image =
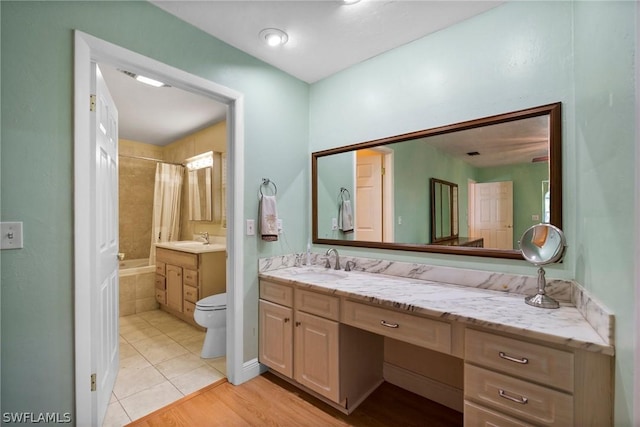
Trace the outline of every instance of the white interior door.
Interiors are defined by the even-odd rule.
[[[383,230],[382,213],[383,209],[382,186],[382,158],[381,154],[372,150],[357,150],[356,173],[356,195],[357,205],[355,208],[355,226],[356,240],[382,242]]]
[[[95,386],[97,415],[97,425],[102,425],[114,385],[118,369],[119,344],[118,335],[119,296],[118,251],[118,113],[98,66],[92,62],[92,86],[95,90],[95,110],[91,115],[93,140],[91,142],[95,150],[95,162],[93,170],[96,186],[94,209],[90,219],[95,222],[95,247],[96,259],[95,282],[90,283],[92,307],[92,352],[94,359]]]
[[[472,228],[474,231],[474,237],[482,237],[484,240],[484,247],[498,249],[513,249],[513,185],[511,181],[504,182],[484,183],[477,183],[473,186],[475,195],[474,208],[474,223]]]

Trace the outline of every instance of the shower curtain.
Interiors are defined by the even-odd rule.
[[[162,163],[157,163],[156,170],[152,225],[150,259],[150,265],[155,264],[155,243],[177,240],[179,237],[180,215],[180,208],[184,170],[184,166]]]

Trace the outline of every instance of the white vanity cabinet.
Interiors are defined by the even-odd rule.
[[[465,332],[465,366],[464,371],[465,427],[486,426],[580,426],[584,425],[607,426],[612,424],[611,413],[613,391],[611,381],[612,358],[597,353],[574,349],[559,348],[501,335],[467,328]]]
[[[382,337],[339,324],[340,308],[339,298],[261,279],[260,284],[259,318],[260,322],[259,347],[259,361],[281,375],[315,395],[324,398],[335,407],[346,413],[350,412],[372,392],[382,381]]]

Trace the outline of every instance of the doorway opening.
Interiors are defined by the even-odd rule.
[[[96,300],[94,285],[96,276],[95,245],[95,221],[91,214],[97,209],[92,203],[95,185],[91,178],[95,164],[89,144],[92,132],[89,106],[91,98],[91,63],[104,63],[134,71],[162,80],[174,86],[215,100],[227,105],[227,161],[228,167],[227,198],[227,355],[227,379],[234,384],[239,384],[257,375],[259,367],[243,363],[243,267],[242,263],[243,245],[241,222],[243,209],[242,191],[243,185],[243,143],[243,96],[238,92],[83,33],[75,31],[74,161],[75,261],[75,327],[76,423],[83,425],[101,425],[106,408],[99,406],[100,396],[112,390],[92,390],[100,349],[100,334],[96,332],[95,304]]]

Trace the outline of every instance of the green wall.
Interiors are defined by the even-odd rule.
[[[507,3],[471,19],[368,60],[312,85],[310,97],[310,152],[434,127],[555,102],[562,102],[563,208],[563,225],[568,241],[568,251],[563,263],[547,267],[547,276],[576,280],[616,314],[615,417],[617,426],[632,426],[635,329],[634,288],[634,204],[635,114],[634,57],[636,45],[636,3],[629,1],[564,1],[548,2],[521,1]],[[534,275],[534,268],[522,261],[410,253],[354,250],[352,252],[394,259],[414,260],[433,264]]]
[[[245,361],[257,357],[257,257],[303,251],[309,226],[308,129],[308,85],[208,35],[146,2],[17,2],[1,1],[1,84],[2,90],[1,169],[2,221],[24,221],[24,249],[1,252],[1,293],[1,381],[2,412],[74,412],[73,203],[73,29],[79,30],[228,87],[244,94],[245,110],[245,159],[244,218],[257,218],[258,187],[263,176],[272,179],[279,188],[278,211],[285,224],[286,242],[266,243],[254,237],[245,237],[244,272],[244,323]]]

